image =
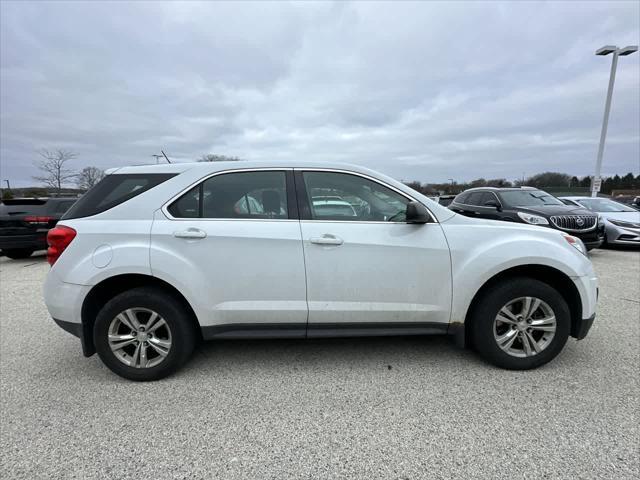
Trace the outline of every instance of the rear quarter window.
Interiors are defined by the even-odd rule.
[[[177,174],[116,174],[108,175],[79,199],[66,213],[61,219],[81,218],[98,214],[108,210],[133,198],[175,176]]]

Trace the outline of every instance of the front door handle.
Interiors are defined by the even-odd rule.
[[[173,236],[177,238],[194,239],[201,239],[206,237],[207,235],[205,231],[195,228],[189,228],[186,230],[173,232]]]
[[[310,238],[310,242],[314,244],[325,245],[332,245],[336,246],[338,245],[342,245],[344,241],[340,238],[334,235],[329,234],[325,234],[320,237],[314,237]]]

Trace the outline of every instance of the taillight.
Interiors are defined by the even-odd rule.
[[[57,226],[49,231],[47,237],[47,242],[49,246],[47,253],[47,259],[50,265],[53,265],[76,236],[76,231],[72,228],[65,226]]]
[[[53,217],[47,216],[26,216],[24,219],[25,222],[35,225],[44,225],[46,226],[52,219],[53,221]]]

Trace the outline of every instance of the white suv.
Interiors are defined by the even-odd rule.
[[[134,380],[162,379],[185,363],[199,339],[336,337],[368,335],[451,334],[460,346],[471,345],[489,362],[508,369],[530,369],[548,362],[560,352],[570,335],[581,340],[587,333],[595,317],[597,279],[581,241],[552,229],[469,218],[455,214],[399,182],[365,168],[337,165],[242,162],[198,163],[119,168],[113,171],[78,201],[49,234],[48,259],[52,266],[45,284],[45,301],[54,320],[64,329],[80,337],[85,357],[97,351],[103,362],[118,375]],[[325,208],[327,198],[351,208]]]

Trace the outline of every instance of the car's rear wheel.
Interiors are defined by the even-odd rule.
[[[33,249],[10,249],[6,250],[3,250],[4,256],[5,254],[8,258],[15,259],[22,259],[30,257],[34,251]]]
[[[96,350],[104,364],[115,373],[127,379],[139,381],[159,380],[173,373],[187,361],[193,350],[196,339],[193,323],[181,302],[165,292],[150,288],[137,288],[118,295],[108,302],[98,314],[94,327],[94,341]]]
[[[524,370],[538,367],[548,362],[557,356],[564,346],[569,336],[570,324],[570,313],[567,303],[559,292],[549,285],[538,280],[527,278],[517,278],[497,285],[489,290],[475,307],[470,318],[474,345],[481,356],[493,364],[506,369]]]

